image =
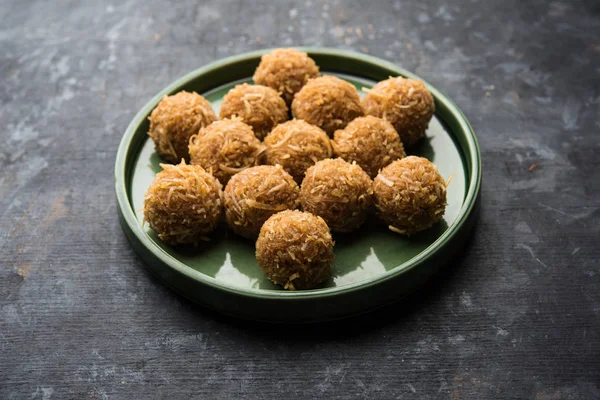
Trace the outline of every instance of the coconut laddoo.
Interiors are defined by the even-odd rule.
[[[364,115],[363,109],[360,102],[360,98],[356,89],[352,84],[334,76],[327,75],[316,78],[310,79],[302,89],[296,94],[292,103],[292,113],[294,117],[300,119],[317,126],[324,130],[331,137],[335,130],[344,128],[349,122],[356,118]]]
[[[301,183],[307,169],[320,160],[332,157],[332,149],[330,140],[326,133],[318,127],[301,120],[294,120],[283,123],[274,128],[273,131],[266,136],[263,143],[265,147],[262,161],[266,164],[274,165],[279,164],[291,175],[297,183]]]
[[[177,244],[196,243],[202,240],[206,240],[206,236],[215,228],[221,216],[222,211],[221,192],[222,187],[218,180],[198,165],[187,165],[183,161],[180,165],[161,164],[163,171],[159,172],[150,186],[144,198],[144,219],[155,232],[162,241],[173,245]]]
[[[261,140],[278,124],[287,120],[289,115],[289,111],[285,102],[276,91],[269,87],[258,85],[243,84],[237,85],[224,96],[220,109],[220,118],[223,119],[237,116],[245,123],[251,126],[257,138]]]
[[[335,155],[350,163],[355,162],[372,178],[376,176],[379,170],[394,161],[406,156],[402,143],[398,134],[392,125],[387,121],[377,117],[371,116],[365,116],[353,120],[342,130],[337,130],[334,134],[334,138],[332,144]]]
[[[390,230],[405,235],[410,235],[428,228],[443,218],[446,205],[446,183],[439,173],[436,166],[424,157],[410,156],[394,162],[382,170],[374,180],[373,188],[374,192],[374,202],[378,217],[389,225]]]
[[[340,158],[335,159],[328,159],[320,161],[306,171],[306,175],[301,186],[301,203],[304,211],[310,212],[323,218],[332,231],[347,232],[355,230],[363,223],[372,204],[372,182],[368,175],[357,165],[349,163]]]
[[[300,191],[298,186],[291,176],[282,167],[278,166],[258,166],[249,168],[233,176],[229,181],[224,191],[225,216],[228,224],[235,233],[250,239],[256,239],[264,222],[273,214],[288,209],[296,209],[299,205],[299,197]]]
[[[234,174],[247,168],[258,164],[259,155],[263,148],[261,143],[255,136],[250,126],[237,119],[225,119],[214,122],[201,130],[197,135],[193,135],[189,141],[189,148],[191,164],[199,165],[214,175],[222,184],[226,184]]]
[[[329,228],[323,219],[319,217],[306,212],[287,210],[273,215],[262,226],[256,245],[256,257],[259,265],[269,279],[289,290],[313,288],[331,277],[331,266],[334,259],[333,248],[334,244]]]
[[[380,82],[368,91],[362,102],[366,114],[383,118],[392,123],[405,146],[409,146],[415,143],[424,136],[429,123],[435,111],[435,106],[433,97],[422,81],[399,77],[395,77]]]
[[[217,117],[209,102],[199,94],[183,91],[171,96],[165,96],[149,116],[150,126],[148,134],[154,142],[157,153],[170,163],[177,163],[183,158],[189,162],[188,143],[190,137],[195,134],[202,128],[215,121]]]
[[[319,77],[319,68],[307,53],[291,49],[277,49],[267,54],[263,55],[253,77],[254,82],[258,84],[270,87],[279,93],[288,105],[291,104],[294,96],[306,83],[311,78]]]

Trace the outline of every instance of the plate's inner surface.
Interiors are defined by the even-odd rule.
[[[460,150],[445,126],[435,116],[430,123],[426,138],[413,148],[407,149],[408,154],[426,157],[436,164],[444,179],[453,178],[448,188],[446,212],[443,221],[428,230],[409,238],[401,236],[390,231],[373,217],[358,231],[348,234],[334,234],[336,259],[333,265],[332,278],[323,287],[341,286],[369,279],[395,268],[401,268],[403,264],[423,251],[445,232],[455,221],[464,202],[467,172]],[[222,223],[209,242],[199,246],[172,247],[162,243],[143,220],[143,198],[154,177],[161,169],[159,164],[163,161],[154,152],[154,143],[148,138],[142,146],[130,177],[129,188],[132,207],[143,230],[155,244],[174,259],[229,286],[269,290],[282,290],[265,278],[256,261],[253,242],[235,235]],[[252,81],[249,77],[247,80],[233,82],[203,94],[211,103],[217,114],[223,97],[235,84]],[[352,83],[359,89],[372,86],[374,82],[345,75],[337,75]],[[149,125],[145,123],[138,128],[145,134]],[[187,90],[194,90],[191,85]]]

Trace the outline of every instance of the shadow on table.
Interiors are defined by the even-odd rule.
[[[282,324],[243,320],[213,311],[182,298],[182,300],[200,313],[213,319],[217,322],[243,330],[247,334],[259,336],[264,339],[271,337],[279,340],[284,339],[294,341],[316,341],[339,340],[340,338],[356,336],[361,334],[380,329],[388,325],[402,322],[419,313],[425,308],[451,292],[462,275],[461,270],[464,264],[465,252],[470,246],[478,227],[475,227],[465,246],[465,250],[454,258],[425,284],[419,288],[413,293],[393,303],[360,315],[340,320],[327,322],[298,324],[280,323]]]

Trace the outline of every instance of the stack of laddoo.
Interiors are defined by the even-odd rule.
[[[446,182],[440,175],[435,165],[425,158],[406,155],[406,150],[423,138],[435,110],[433,97],[423,82],[401,77],[391,77],[374,85],[362,100],[354,85],[336,76],[321,74],[317,65],[306,53],[293,49],[278,49],[263,55],[253,77],[254,84],[243,83],[235,86],[224,96],[218,115],[202,95],[183,91],[163,98],[151,114],[149,134],[155,144],[156,151],[167,163],[146,192],[143,217],[161,241],[174,245],[206,241],[224,216],[227,224],[235,234],[256,241],[256,258],[267,278],[286,289],[312,289],[330,279],[334,257],[332,232],[357,232],[372,211],[394,232],[409,236],[426,229],[442,219],[446,205]]]

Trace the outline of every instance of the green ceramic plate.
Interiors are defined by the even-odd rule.
[[[163,96],[183,90],[195,91],[205,96],[217,112],[223,96],[236,84],[250,81],[261,55],[270,50],[263,50],[221,60],[199,69],[179,79],[158,94],[139,111],[125,132],[118,151],[115,169],[117,194],[121,224],[133,247],[152,272],[166,284],[179,293],[206,306],[238,317],[278,322],[307,322],[341,318],[370,310],[395,300],[414,290],[462,248],[473,225],[481,177],[481,162],[476,138],[466,118],[453,102],[432,86],[428,85],[435,99],[437,113],[430,124],[426,139],[407,152],[426,157],[435,163],[445,180],[453,174],[453,179],[448,189],[448,207],[443,221],[428,231],[409,238],[392,233],[372,218],[361,231],[351,235],[337,235],[332,279],[318,289],[303,291],[285,291],[266,280],[255,259],[254,243],[233,235],[224,225],[220,227],[209,244],[202,247],[172,247],[162,243],[142,220],[143,196],[160,167],[161,160],[154,152],[153,142],[147,136],[149,115]],[[377,81],[393,76],[417,77],[388,62],[361,54],[338,50],[305,48],[324,73],[339,75],[359,88],[370,87]]]

